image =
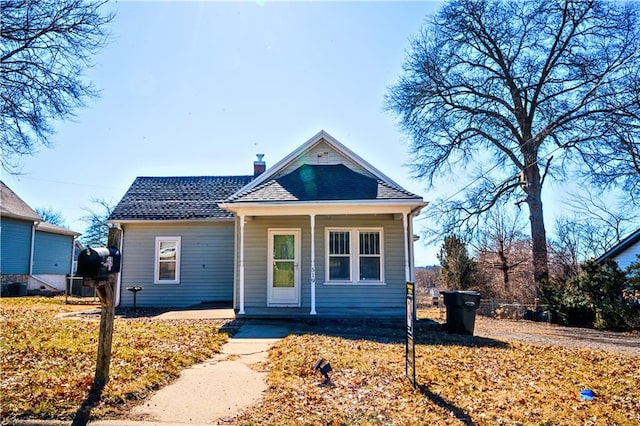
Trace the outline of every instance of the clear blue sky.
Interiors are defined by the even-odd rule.
[[[407,145],[391,114],[383,110],[383,96],[399,76],[411,36],[417,35],[427,15],[439,8],[438,2],[189,2],[114,2],[116,17],[112,25],[113,40],[95,59],[95,66],[86,73],[103,95],[78,112],[74,121],[58,123],[53,147],[23,159],[23,176],[3,175],[3,181],[33,208],[50,208],[62,214],[69,228],[82,232],[86,225],[78,220],[92,204],[92,197],[117,202],[137,176],[224,175],[251,174],[255,153],[264,153],[267,166],[271,166],[318,132],[322,128],[398,183],[428,201],[443,194],[425,191],[425,184],[409,178]],[[435,264],[437,247],[425,247],[421,240],[416,245],[416,264]],[[452,193],[467,184],[461,180],[442,190]]]

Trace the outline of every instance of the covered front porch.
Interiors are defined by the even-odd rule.
[[[414,272],[413,257],[413,233],[412,220],[417,211],[414,206],[404,204],[371,206],[341,204],[328,206],[282,206],[268,208],[253,206],[250,216],[242,210],[237,211],[236,272],[234,305],[239,316],[264,317],[306,317],[318,315],[324,317],[402,317],[404,313],[404,286],[407,281],[413,281]],[[337,279],[330,275],[328,242],[334,234],[346,235],[354,242],[344,269],[339,271],[345,275]],[[359,267],[364,264],[356,254],[364,241],[361,234],[371,238],[374,255],[369,255],[368,264],[374,266],[365,272]],[[291,277],[289,286],[282,284],[283,269]],[[288,297],[283,291],[291,291]],[[288,298],[280,299],[280,294]]]

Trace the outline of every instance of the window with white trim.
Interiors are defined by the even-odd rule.
[[[358,272],[359,270],[359,281],[364,281],[368,280],[381,281],[381,258],[380,235],[380,231],[367,231],[365,232],[359,232],[359,244],[360,248],[358,253],[359,259]]]
[[[155,250],[155,270],[154,283],[159,284],[178,284],[180,281],[180,263],[181,241],[181,237],[156,237]]]
[[[326,228],[326,282],[331,283],[380,283],[384,282],[383,265],[383,237],[382,228]]]

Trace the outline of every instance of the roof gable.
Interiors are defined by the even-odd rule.
[[[422,198],[405,190],[392,180],[323,130],[318,133],[245,187],[229,198],[228,202],[257,201],[270,201],[352,200],[407,199],[422,200]]]
[[[289,173],[270,180],[253,189],[230,198],[230,202],[291,201],[325,201],[415,199],[419,197],[399,188],[394,187],[372,177],[356,172],[342,164],[328,165],[316,165],[304,164]]]
[[[218,203],[249,183],[254,176],[197,176],[195,177],[137,177],[109,217],[108,221],[167,220],[202,220],[223,219],[233,217],[231,213],[220,208]]]

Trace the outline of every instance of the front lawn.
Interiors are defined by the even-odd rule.
[[[416,348],[417,389],[413,389],[405,374],[405,351],[401,333],[376,339],[359,338],[356,331],[350,328],[342,338],[340,327],[326,331],[289,336],[278,344],[269,357],[269,389],[263,402],[243,415],[240,421],[245,424],[264,425],[434,425],[442,424],[509,425],[640,425],[640,358],[590,350],[495,341],[476,337],[451,335],[433,331],[425,332]],[[335,387],[320,386],[322,376],[312,368],[319,357],[329,360],[334,371],[330,375]],[[590,401],[580,399],[581,389],[592,389],[596,397]]]
[[[640,425],[640,358],[594,350],[498,341],[479,337],[451,335],[437,331],[422,331],[416,345],[416,367],[418,387],[414,390],[405,374],[404,334],[402,329],[379,328],[380,324],[346,325],[338,323],[299,327],[297,333],[282,340],[273,348],[266,363],[254,367],[267,371],[269,388],[263,400],[234,419],[234,424],[259,425],[428,425],[436,424],[517,425]],[[84,320],[55,319],[57,313],[78,309],[57,299],[18,298],[0,300],[0,405],[2,418],[54,418],[71,419],[88,393],[94,373],[98,331],[97,316]],[[227,335],[218,331],[222,323],[210,321],[168,321],[116,318],[110,381],[99,405],[91,413],[96,417],[123,415],[129,402],[146,398],[152,390],[167,384],[176,378],[181,370],[218,352]],[[330,374],[334,386],[319,386],[324,379],[312,368],[319,357],[326,358],[334,369]],[[582,389],[592,389],[596,397],[590,401],[579,398]]]
[[[71,419],[89,393],[95,372],[99,321],[99,315],[81,319],[57,319],[56,314],[78,310],[78,305],[65,305],[62,298],[23,298],[0,298],[0,419],[21,418],[50,418]],[[219,332],[219,323],[200,321],[167,321],[115,318],[109,382],[104,391],[101,402],[92,412],[93,417],[116,413],[128,402],[146,397],[151,391],[167,384],[179,376],[182,369],[213,356],[227,339],[227,334]],[[97,306],[86,306],[90,309]]]

